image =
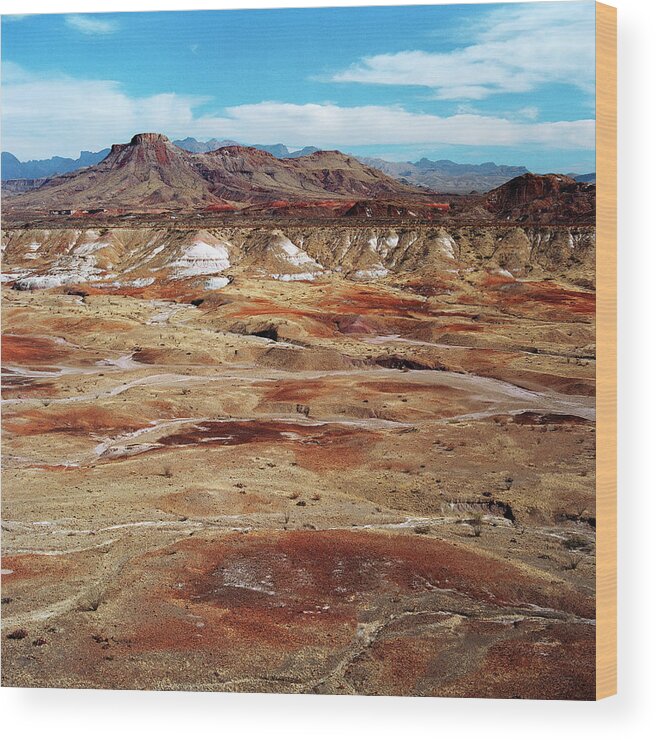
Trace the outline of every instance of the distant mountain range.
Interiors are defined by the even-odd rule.
[[[3,151],[1,155],[1,171],[2,181],[11,180],[40,180],[61,174],[69,173],[81,168],[97,164],[109,154],[111,149],[107,148],[97,152],[82,151],[77,159],[55,156],[49,159],[21,161],[12,153]],[[179,140],[174,140],[173,144],[192,153],[206,153],[227,146],[240,146],[239,142],[231,140],[219,140],[215,138],[203,142],[191,137]],[[283,144],[265,145],[255,144],[253,148],[267,152],[280,159],[301,157],[319,151],[317,147],[305,147],[299,150],[291,150]]]
[[[9,152],[3,151],[1,157],[2,180],[27,179],[36,179],[47,178],[57,174],[62,174],[74,171],[81,168],[96,164],[106,157],[111,149],[107,148],[98,152],[82,151],[77,159],[55,156],[49,159],[39,160],[31,160],[22,162]]]
[[[228,146],[242,146],[242,143],[232,140],[221,140],[214,138],[204,142],[188,136],[187,138],[179,140],[174,140],[173,144],[192,153],[205,153]],[[301,157],[320,151],[318,148],[309,146],[299,150],[291,150],[283,144],[264,145],[256,144],[248,144],[249,147],[270,153],[275,157],[280,159]]]
[[[379,169],[389,175],[397,179],[429,188],[434,191],[461,194],[473,192],[486,192],[516,177],[530,172],[526,167],[518,166],[498,165],[492,162],[480,164],[459,164],[449,160],[439,160],[435,161],[423,158],[416,162],[391,162],[376,158],[361,158],[364,162]]]
[[[525,166],[498,165],[492,162],[477,164],[461,164],[448,160],[431,160],[423,158],[415,162],[393,162],[378,158],[356,157],[362,163],[375,168],[395,179],[410,185],[419,185],[437,192],[461,194],[489,191],[529,171]],[[9,152],[2,152],[1,167],[2,180],[22,180],[21,184],[4,189],[16,192],[39,186],[44,179],[74,171],[81,168],[98,164],[109,154],[110,148],[96,152],[82,151],[77,159],[55,156],[49,159],[21,161]],[[237,141],[213,138],[207,141],[199,141],[191,136],[171,143],[191,153],[207,153],[224,147],[241,146]],[[293,159],[306,156],[320,151],[317,147],[308,146],[298,150],[291,150],[283,144],[264,145],[256,144],[251,147],[269,153],[278,159]],[[571,172],[568,176],[579,182],[592,183],[596,181],[595,173],[578,175]]]
[[[338,151],[318,151],[302,157],[280,159],[267,152],[252,147],[225,146],[209,152],[193,153],[175,145],[161,133],[136,134],[129,143],[113,145],[108,155],[99,163],[74,172],[53,177],[36,189],[12,196],[12,205],[42,210],[99,209],[229,209],[250,204],[310,200],[341,200],[349,202],[361,199],[408,199],[431,201],[424,189],[404,184]]]
[[[401,182],[350,155],[335,151],[318,151],[305,156],[280,158],[260,149],[235,145],[221,147],[208,152],[193,153],[175,145],[161,133],[136,134],[129,143],[113,145],[108,155],[98,164],[49,178],[38,187],[27,192],[8,193],[4,205],[6,213],[54,215],[164,213],[184,212],[209,213],[241,212],[257,218],[322,218],[349,217],[358,219],[387,218],[435,218],[471,222],[590,223],[594,221],[595,185],[577,182],[566,175],[538,175],[523,173],[486,194],[450,196],[447,202],[436,202],[435,193],[422,186]]]
[[[583,183],[596,184],[596,172],[592,172],[594,173],[580,174],[573,173],[569,173],[568,176],[579,182]]]

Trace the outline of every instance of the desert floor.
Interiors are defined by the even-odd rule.
[[[311,283],[239,278],[222,291],[156,289],[22,292],[4,289],[2,650],[4,685],[587,699],[594,698],[594,622],[595,430],[594,293],[555,282],[512,281],[474,273],[466,282],[444,273],[438,295],[417,282],[356,284],[337,278]]]

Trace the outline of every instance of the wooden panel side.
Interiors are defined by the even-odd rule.
[[[617,309],[617,89],[617,50],[616,9],[596,2],[596,111],[597,245],[596,249],[597,307],[597,451],[596,467],[597,543],[596,599],[597,609],[596,660],[596,699],[611,696],[617,692],[617,502],[616,495],[617,441],[616,419],[617,349],[616,321]]]

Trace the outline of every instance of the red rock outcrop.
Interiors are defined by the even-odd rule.
[[[580,183],[569,177],[555,174],[541,175],[528,173],[515,178],[490,192],[485,201],[486,207],[499,218],[512,221],[532,221],[546,223],[569,220],[573,223],[593,223],[595,216],[595,200],[596,186],[586,183]]]

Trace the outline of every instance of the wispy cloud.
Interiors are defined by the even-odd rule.
[[[193,124],[200,129],[219,131],[225,136],[246,138],[252,142],[263,138],[310,143],[320,146],[354,146],[372,144],[417,144],[422,143],[481,146],[517,146],[531,144],[554,148],[578,148],[591,149],[594,145],[594,120],[586,120],[550,122],[528,122],[479,114],[463,113],[447,116],[411,112],[399,106],[366,106],[342,107],[331,104],[297,104],[274,102],[263,102],[227,108],[225,117],[199,117]]]
[[[594,120],[544,122],[492,116],[474,112],[463,112],[448,116],[411,112],[400,106],[364,106],[344,107],[333,104],[297,104],[267,101],[230,107],[213,115],[198,113],[207,98],[168,93],[139,97],[129,96],[116,81],[86,80],[62,76],[43,77],[29,73],[18,65],[11,64],[3,68],[3,147],[21,158],[76,154],[81,149],[99,149],[111,143],[125,141],[138,131],[160,131],[174,138],[186,136],[231,138],[246,142],[280,141],[292,144],[344,148],[366,145],[396,146],[418,144],[488,146],[515,146],[534,145],[550,149],[594,149]]]
[[[95,16],[83,15],[67,15],[65,19],[67,25],[72,28],[84,34],[91,35],[108,35],[118,31],[118,24],[114,21],[100,18]]]
[[[486,15],[485,24],[474,30],[471,42],[446,53],[437,53],[421,50],[411,50],[365,57],[352,66],[333,75],[332,82],[420,86],[432,88],[437,99],[482,99],[498,93],[528,93],[544,84],[553,83],[572,85],[587,93],[594,91],[594,45],[595,19],[593,2],[545,2],[526,5],[507,6]]]

